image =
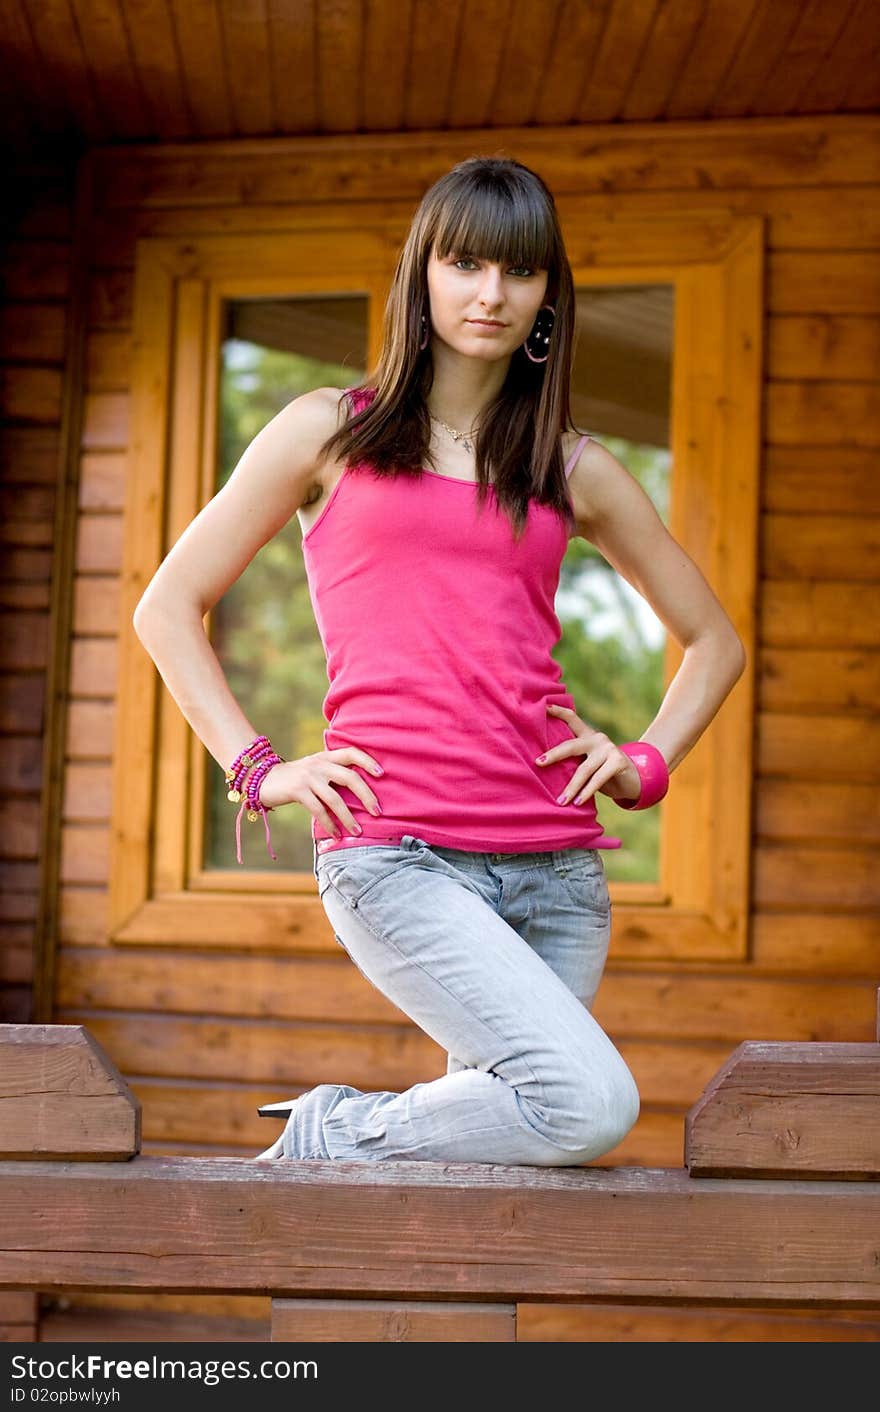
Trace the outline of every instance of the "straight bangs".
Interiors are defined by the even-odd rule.
[[[438,258],[469,255],[501,263],[555,271],[558,264],[558,240],[551,213],[544,201],[537,200],[534,193],[509,180],[500,185],[496,181],[473,184],[450,193],[439,212],[433,238]]]

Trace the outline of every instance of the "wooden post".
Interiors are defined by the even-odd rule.
[[[141,1150],[141,1107],[116,1067],[95,1039],[80,1025],[13,1024],[0,1027],[0,1158],[7,1160],[30,1160],[117,1161],[130,1159]]]
[[[692,1177],[755,1177],[774,1178],[873,1179],[880,1176],[880,1043],[781,1043],[747,1042],[740,1045],[687,1116],[685,1128],[685,1164]]]

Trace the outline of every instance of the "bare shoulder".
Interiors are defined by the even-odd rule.
[[[622,499],[635,493],[644,495],[638,480],[601,442],[590,436],[583,446],[569,476],[569,489],[576,520],[577,534],[592,540],[606,518],[612,515]],[[577,444],[577,437],[572,436],[569,455]]]
[[[288,403],[280,415],[287,418],[288,424],[315,450],[347,420],[348,408],[342,389],[330,386],[322,386],[301,394]]]
[[[346,423],[349,415],[349,403],[342,389],[332,386],[322,386],[300,396],[290,406],[302,404],[297,430],[306,440],[312,451],[312,473],[307,493],[298,507],[298,516],[303,534],[307,533],[319,515],[344,470],[344,460],[337,454],[329,453],[319,454],[322,444]]]
[[[337,405],[342,395],[339,389],[319,387],[291,400],[251,439],[221,489],[205,504],[171,549],[151,581],[137,608],[145,614],[152,600],[166,604],[192,603],[203,615],[210,610],[252,560],[257,551],[286,526],[294,512],[300,512],[324,481],[327,459],[321,448],[344,414]]]
[[[348,403],[343,389],[333,386],[321,386],[299,396],[289,405],[301,407],[305,414],[329,434],[344,423],[348,415]]]
[[[320,502],[328,492],[327,479],[334,481],[341,468],[336,458],[320,454],[320,449],[329,437],[344,424],[348,416],[347,402],[340,387],[320,386],[300,395],[287,404],[279,415],[286,423],[285,432],[294,438],[311,469],[310,481],[300,509]]]

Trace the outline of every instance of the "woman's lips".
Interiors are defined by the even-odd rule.
[[[476,320],[468,320],[468,322],[475,326],[492,329],[500,329],[507,326],[498,321]]]

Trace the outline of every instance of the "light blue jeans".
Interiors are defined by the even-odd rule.
[[[364,845],[316,855],[314,867],[320,898],[336,938],[363,976],[448,1052],[447,1074],[401,1092],[363,1092],[347,1085],[321,1084],[298,1100],[285,1128],[283,1155],[292,1158],[445,1160],[545,1166],[576,1165],[599,1157],[620,1142],[638,1118],[640,1096],[626,1063],[589,1011],[605,966],[611,927],[611,905],[601,853],[585,848],[515,854],[474,852],[441,847],[407,834],[398,845]]]

